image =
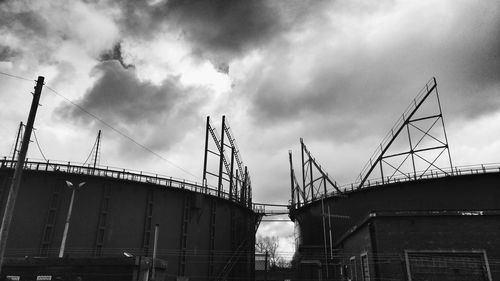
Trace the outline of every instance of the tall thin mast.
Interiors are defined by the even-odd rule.
[[[39,76],[36,84],[32,102],[21,147],[15,168],[14,174],[9,191],[0,229],[0,274],[3,265],[8,235],[15,205],[17,195],[20,185],[24,164],[30,141],[32,131],[40,98],[44,80],[45,77]]]
[[[21,120],[19,127],[17,135],[14,149],[12,157],[12,164],[15,160],[15,157],[18,151],[19,140],[20,138],[23,126],[23,122]]]
[[[98,158],[99,149],[101,136],[101,130],[99,130],[97,138],[97,142],[96,147],[94,163],[93,168],[95,169],[97,164]]]

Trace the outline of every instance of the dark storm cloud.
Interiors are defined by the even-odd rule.
[[[106,122],[124,131],[130,131],[130,135],[152,148],[167,149],[174,143],[182,139],[192,125],[202,119],[197,111],[205,96],[195,89],[181,86],[176,77],[167,78],[159,85],[155,85],[147,81],[140,81],[136,75],[134,68],[125,69],[116,61],[106,61],[98,65],[94,70],[94,74],[98,76],[97,80],[78,103],[83,108],[102,119]],[[88,115],[74,107],[66,106],[58,110],[59,117],[75,120],[82,124],[92,123],[96,126],[104,126],[91,118]],[[164,138],[164,133],[151,134],[157,130],[168,132],[168,138]]]
[[[14,46],[10,45],[11,42],[2,40],[5,46],[0,47],[0,59],[5,56],[12,57],[23,54],[22,48],[28,45],[38,45],[36,50],[32,50],[45,54],[49,54],[48,45],[37,44],[42,38],[47,36],[48,31],[47,26],[47,21],[43,16],[38,13],[18,7],[14,1],[5,1],[0,3],[0,36],[2,36],[8,40],[9,36],[10,35],[20,39],[20,41],[24,42],[24,46]]]
[[[5,1],[2,3],[0,3],[0,26],[6,29],[7,28],[11,29],[15,31],[19,31],[24,30],[23,33],[29,33],[25,36],[31,35],[40,36],[46,36],[48,31],[46,27],[47,25],[47,20],[40,14],[33,11],[26,10],[20,9],[15,7],[14,1]]]
[[[290,27],[294,22],[307,15],[312,6],[317,6],[321,1],[305,1],[227,0],[206,1],[202,0],[172,0],[168,1],[161,1],[157,4],[149,4],[144,1],[138,1],[116,2],[121,5],[124,13],[122,20],[124,28],[123,33],[144,38],[148,37],[161,36],[161,31],[168,30],[178,32],[179,36],[191,42],[193,54],[212,60],[220,71],[227,72],[228,62],[233,58],[247,51],[261,46]]]
[[[0,45],[0,61],[8,61],[16,56],[20,54],[20,51],[14,50],[8,46],[4,46]]]
[[[420,19],[420,10],[406,9],[404,4],[395,5],[392,10],[371,7],[372,13],[358,13],[356,9],[340,8],[328,22],[313,21],[304,23],[304,28],[316,33],[314,38],[326,38],[332,43],[312,42],[301,42],[297,45],[285,43],[263,53],[264,66],[256,69],[237,89],[244,95],[251,92],[252,115],[259,126],[279,126],[298,119],[303,121],[296,133],[347,141],[353,138],[387,131],[429,78],[436,75],[445,112],[449,117],[448,122],[466,117],[474,117],[500,109],[500,35],[500,4],[490,2],[480,5],[448,3],[445,8],[437,9],[428,18]],[[384,29],[372,24],[362,25],[357,22],[377,22],[384,25]],[[336,18],[353,18],[352,22],[337,22]],[[387,17],[387,11],[393,12],[396,16]],[[300,53],[305,49],[311,53]]]
[[[132,67],[135,65],[125,63],[122,54],[121,43],[116,43],[114,47],[110,50],[108,50],[102,53],[99,58],[100,61],[104,61],[115,60],[119,62],[123,68],[127,69],[127,68]]]
[[[278,12],[264,0],[252,1],[241,0],[237,1],[231,0],[207,1],[185,1],[179,0],[169,2],[169,16],[172,17],[172,21],[180,25],[184,35],[189,40],[195,43],[200,52],[208,51],[231,55],[240,53],[250,48],[257,46],[267,40],[274,34],[283,29]]]
[[[113,44],[117,41],[118,30],[108,13],[108,9],[102,9],[96,4],[86,3],[79,1],[12,1],[0,3],[0,44],[5,45],[18,54],[16,64],[17,68],[21,66],[32,69],[39,65],[56,65],[65,61],[80,62],[85,59],[85,54],[96,59],[99,53],[108,48],[112,48]],[[71,53],[78,53],[78,57],[71,57]]]

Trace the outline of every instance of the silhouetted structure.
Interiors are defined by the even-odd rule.
[[[246,168],[244,177],[237,176],[229,185],[225,182],[213,187],[206,181],[202,184],[157,175],[97,166],[100,132],[92,156],[93,161],[86,165],[66,163],[27,161],[24,166],[24,173],[15,209],[6,252],[7,259],[2,276],[18,276],[23,280],[46,276],[55,279],[74,280],[140,280],[253,280],[254,264],[255,233],[259,216],[252,211],[251,191]],[[7,190],[16,164],[15,156],[0,160],[0,203],[5,206]],[[150,276],[153,272],[154,233],[155,225],[159,226],[155,266],[156,276]],[[61,244],[67,216],[70,220],[66,242]],[[231,135],[229,149],[236,151],[234,139]],[[62,258],[57,258],[60,251],[65,254]],[[223,156],[225,151],[219,150],[219,157]],[[221,149],[228,145],[217,143]],[[72,191],[69,186],[81,188]],[[64,243],[66,249],[59,251]]]
[[[492,165],[453,167],[435,79],[433,78],[425,86],[387,136],[362,171],[356,184],[345,186],[338,186],[321,167],[302,141],[302,185],[298,182],[291,164],[291,197],[290,218],[295,222],[297,250],[293,261],[296,271],[296,280],[460,280],[500,280],[500,241],[497,237],[500,226],[500,188],[500,167]],[[434,104],[430,97],[437,97]]]

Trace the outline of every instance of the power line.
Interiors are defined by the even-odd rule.
[[[117,129],[99,117],[77,104],[47,85],[44,86],[55,94],[63,99],[67,102],[76,107],[80,110],[98,121],[104,125],[143,149],[152,154],[165,161],[174,167],[195,178],[199,180],[201,179],[192,173],[169,160],[164,157],[151,149],[140,143],[135,140],[131,137]],[[0,74],[10,77],[22,80],[29,81],[33,81],[33,80],[23,77],[3,72],[0,71]]]
[[[87,114],[103,124],[104,125],[122,136],[135,144],[140,147],[172,165],[173,166],[194,177],[200,180],[200,178],[181,167],[145,146],[135,140],[131,137],[117,129],[99,117],[67,98],[63,95],[59,93],[49,86],[45,85],[45,87],[66,101],[79,109],[83,112]]]
[[[85,165],[92,155],[92,151],[93,153],[95,146],[96,148],[97,142],[97,137],[92,148],[87,158],[84,162],[83,165]]]
[[[28,81],[32,82],[37,80],[30,79],[15,75],[3,72],[0,71],[0,74],[14,78],[20,79],[21,80]]]
[[[35,130],[33,130],[33,133],[35,140],[37,146],[41,155],[45,161],[48,161],[43,152],[40,145],[36,135]]]

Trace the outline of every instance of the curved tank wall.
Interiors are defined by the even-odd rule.
[[[194,185],[184,185],[180,181],[156,180],[152,178],[140,180],[141,174],[120,176],[120,171],[115,171],[113,176],[92,175],[88,169],[82,170],[59,169],[49,166],[46,171],[40,167],[25,170],[17,199],[12,223],[7,245],[7,257],[23,257],[27,256],[58,257],[66,217],[70,201],[71,193],[65,182],[69,180],[75,184],[86,182],[84,186],[76,191],[71,219],[66,245],[65,257],[87,257],[96,256],[111,257],[124,256],[124,252],[137,256],[152,256],[155,224],[159,226],[157,257],[168,261],[167,272],[170,280],[175,280],[179,276],[185,276],[192,280],[204,280],[216,277],[228,270],[227,263],[232,257],[233,265],[227,279],[238,279],[250,277],[253,271],[252,262],[254,249],[255,215],[247,203],[233,199],[229,200],[228,194],[213,195],[213,191]],[[13,169],[4,165],[0,169],[0,199],[4,208]]]
[[[290,217],[300,225],[300,232],[296,241],[305,246],[321,246],[324,242],[324,237],[328,237],[328,219],[325,219],[325,235],[323,231],[322,213],[328,214],[328,207],[331,214],[330,218],[332,227],[332,242],[336,241],[345,233],[363,220],[372,211],[394,211],[443,210],[456,211],[477,210],[500,210],[500,189],[498,185],[500,181],[500,172],[464,175],[388,184],[357,190],[350,191],[341,196],[325,198],[323,202],[319,200],[291,211]],[[337,215],[348,216],[347,218],[334,217]]]

